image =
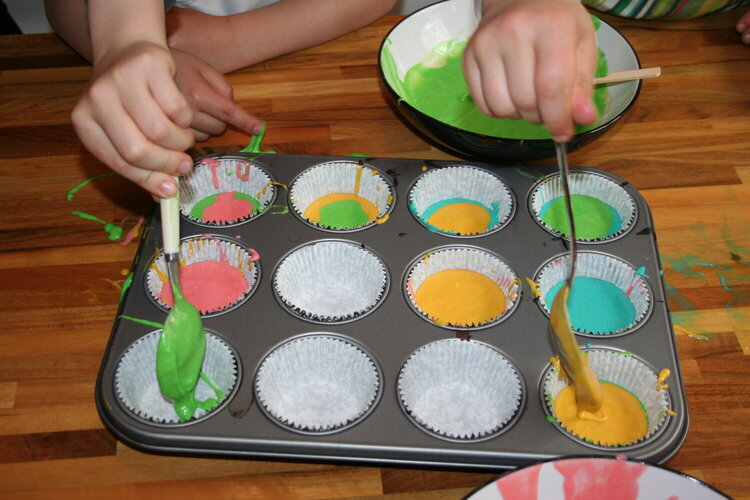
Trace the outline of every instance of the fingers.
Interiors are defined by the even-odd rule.
[[[230,91],[228,96],[224,93],[218,91],[210,95],[200,96],[198,104],[198,108],[204,115],[208,115],[216,121],[233,126],[244,132],[254,135],[258,133],[261,125],[261,121],[241,108],[232,100],[231,87],[229,87]],[[225,126],[217,133],[208,132],[212,135],[218,135],[224,131]],[[216,89],[212,81],[207,80],[213,89]],[[224,83],[229,84],[220,74]]]
[[[750,9],[737,21],[736,28],[737,32],[741,34],[741,39],[744,44],[750,44]]]
[[[593,102],[593,77],[596,69],[597,61],[597,49],[593,38],[586,38],[579,44],[576,56],[578,70],[573,88],[572,103],[572,116],[575,123],[586,125],[592,124],[596,121],[598,113]]]
[[[87,149],[98,159],[107,165],[116,172],[139,185],[156,197],[171,197],[176,191],[176,186],[172,176],[189,172],[193,162],[188,155],[183,152],[168,150],[142,140],[140,144],[147,144],[143,149],[123,147],[130,156],[130,160],[123,156],[118,148],[111,140],[120,134],[109,134],[93,117],[88,103],[84,100],[77,105],[73,112],[72,119],[77,134]],[[144,168],[136,161],[132,161],[133,157],[137,160],[147,159],[148,168]],[[126,128],[132,131],[133,125],[131,120]]]

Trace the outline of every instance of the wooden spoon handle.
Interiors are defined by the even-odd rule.
[[[635,70],[624,71],[612,73],[603,77],[597,78],[594,79],[594,84],[611,83],[621,82],[639,79],[653,78],[661,75],[661,67],[653,67],[651,68],[644,68]]]

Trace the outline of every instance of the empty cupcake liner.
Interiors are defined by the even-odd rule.
[[[619,229],[601,237],[595,238],[587,238],[581,237],[582,231],[577,225],[577,241],[592,243],[609,241],[624,235],[633,225],[637,217],[636,205],[631,195],[622,187],[611,179],[597,173],[578,171],[570,171],[569,176],[569,186],[571,195],[586,195],[597,199],[608,205],[617,212],[622,222]],[[546,204],[564,196],[560,174],[551,174],[543,179],[532,189],[529,201],[529,208],[536,222],[547,231],[558,236],[563,235],[559,230],[550,226],[542,220],[540,213]]]
[[[635,313],[633,321],[612,331],[588,331],[576,327],[575,317],[572,317],[574,330],[579,334],[592,337],[624,335],[633,331],[643,323],[650,313],[653,306],[650,289],[644,277],[640,274],[629,264],[615,257],[597,252],[578,252],[575,278],[581,277],[596,278],[612,284],[619,288],[632,304]],[[567,280],[570,261],[569,253],[555,257],[547,262],[539,271],[535,279],[540,294],[538,301],[544,312],[548,315],[551,304],[548,304],[546,299],[548,292],[561,282]]]
[[[562,377],[556,368],[549,366],[542,377],[542,395],[545,412],[554,419],[556,427],[569,437],[587,445],[603,449],[619,448],[644,444],[664,428],[663,424],[667,421],[670,403],[668,391],[659,389],[658,375],[654,369],[632,353],[604,347],[592,347],[581,350],[588,355],[589,364],[599,380],[614,384],[632,393],[640,402],[648,418],[648,431],[645,436],[631,443],[622,443],[616,446],[607,446],[576,436],[556,419],[553,405],[555,399],[570,383],[566,377]]]
[[[326,434],[340,431],[361,421],[375,406],[381,394],[382,378],[381,370],[371,355],[355,341],[339,335],[322,332],[315,332],[295,337],[274,348],[262,361],[256,373],[255,384],[256,399],[264,412],[272,421],[290,430],[311,434]]]
[[[114,381],[116,394],[123,407],[136,416],[156,424],[181,424],[180,420],[173,407],[173,403],[161,394],[156,373],[156,358],[161,329],[140,338],[128,347],[120,359],[116,367]],[[206,351],[201,371],[224,395],[224,399],[218,402],[215,408],[209,412],[199,408],[188,423],[193,423],[215,413],[228,401],[237,381],[239,369],[236,355],[231,347],[214,334],[207,332]],[[196,399],[203,401],[210,398],[217,398],[217,393],[199,377],[195,392]]]
[[[194,303],[203,317],[226,312],[238,306],[250,297],[257,287],[260,271],[258,254],[235,241],[223,237],[208,235],[185,238],[180,243],[180,269],[195,263],[211,261],[224,262],[229,266],[238,270],[248,283],[245,291],[229,303],[204,308],[198,303]],[[172,309],[162,298],[163,286],[169,286],[167,264],[162,251],[150,265],[147,271],[145,283],[150,298],[162,309],[167,310]],[[200,285],[205,288],[212,287],[221,288],[222,282],[205,282]],[[181,271],[181,285],[184,292],[189,284],[185,282]],[[216,275],[217,280],[221,277]]]
[[[520,415],[519,411],[525,398],[525,390],[518,369],[497,349],[487,344],[473,340],[465,341],[453,338],[436,341],[421,347],[412,353],[403,365],[398,375],[397,386],[399,400],[405,413],[420,429],[444,439],[462,441],[476,441],[491,438],[510,428],[513,420]]]
[[[485,170],[471,166],[458,165],[435,169],[430,169],[420,176],[409,191],[409,209],[421,224],[433,232],[456,237],[478,237],[499,230],[508,223],[515,209],[515,205],[512,193],[505,183],[497,176]],[[465,234],[439,228],[427,221],[437,206],[458,202],[472,202],[480,205],[486,209],[491,217],[489,226],[483,231]]]
[[[273,286],[277,299],[294,315],[313,322],[326,323],[339,323],[356,319],[374,310],[385,298],[389,285],[387,268],[379,257],[361,244],[344,240],[322,240],[304,245],[293,250],[282,259],[274,272]]]
[[[475,247],[465,246],[451,246],[435,248],[421,255],[414,260],[407,270],[403,285],[404,292],[412,308],[416,312],[424,319],[440,327],[452,329],[459,328],[469,330],[474,330],[489,327],[507,318],[516,306],[520,295],[520,282],[517,275],[499,256],[486,250]],[[459,322],[446,322],[425,311],[417,302],[415,295],[426,279],[434,274],[446,270],[469,270],[485,275],[497,284],[505,297],[506,302],[504,310],[493,317],[481,322],[470,324]]]
[[[207,157],[197,161],[193,171],[184,177],[179,187],[180,206],[182,215],[194,223],[210,227],[229,226],[247,222],[260,216],[272,204],[277,192],[273,177],[267,171],[251,160],[243,157],[218,156],[213,158]],[[237,220],[215,221],[209,221],[191,216],[191,212],[198,203],[211,195],[234,192],[241,193],[252,197],[261,204],[250,214]]]
[[[313,166],[299,174],[291,184],[289,192],[290,205],[294,214],[302,221],[316,228],[328,231],[340,231],[344,232],[363,229],[387,220],[387,216],[393,207],[395,198],[395,191],[389,180],[378,170],[356,161],[333,161]],[[315,201],[324,196],[337,193],[344,194],[356,194],[372,203],[377,210],[377,217],[373,220],[360,226],[344,228],[333,228],[322,225],[308,219],[305,215],[306,210]]]

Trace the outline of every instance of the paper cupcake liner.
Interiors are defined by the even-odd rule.
[[[508,223],[514,211],[515,205],[512,193],[505,183],[497,176],[485,170],[470,166],[458,165],[428,170],[420,176],[409,191],[409,209],[421,224],[433,232],[456,237],[478,237],[499,230]],[[490,225],[486,230],[471,234],[462,234],[443,230],[429,223],[424,216],[426,211],[436,204],[450,200],[475,202],[483,206],[491,215]]]
[[[464,246],[450,246],[437,248],[424,253],[414,260],[407,271],[403,286],[404,292],[412,308],[416,312],[424,319],[438,326],[452,329],[459,328],[469,330],[474,330],[489,327],[507,318],[516,306],[520,295],[520,284],[517,274],[498,256],[488,251],[476,247]],[[503,311],[494,317],[477,324],[463,324],[445,323],[422,309],[416,300],[415,296],[420,287],[428,277],[441,271],[457,269],[473,271],[485,275],[497,284],[504,295],[506,300],[506,305]]]
[[[374,407],[381,393],[382,377],[380,369],[369,353],[355,342],[339,335],[320,332],[316,332],[292,338],[274,349],[263,359],[256,374],[255,385],[256,398],[265,414],[272,420],[283,427],[302,433],[323,434],[340,431],[361,421]]]
[[[173,407],[173,403],[161,394],[156,373],[156,356],[161,329],[138,339],[127,348],[117,364],[114,381],[116,394],[123,407],[138,417],[157,424],[177,424],[181,422]],[[238,366],[235,354],[228,344],[211,333],[207,332],[206,352],[201,371],[224,395],[224,399],[218,402],[215,408],[209,412],[199,408],[189,423],[195,422],[217,412],[229,399],[238,378]],[[196,399],[202,401],[218,397],[212,388],[199,378],[195,393]]]
[[[670,402],[667,390],[658,390],[658,374],[642,360],[631,353],[603,347],[592,347],[581,350],[588,355],[589,364],[599,380],[614,384],[632,393],[641,403],[648,419],[648,430],[646,435],[633,442],[610,446],[595,443],[575,435],[556,418],[553,405],[555,398],[570,384],[566,377],[561,377],[556,368],[549,366],[542,378],[542,392],[545,412],[555,419],[555,424],[565,435],[584,444],[604,449],[619,448],[644,444],[657,435],[667,420]]]
[[[619,288],[632,304],[635,313],[634,320],[628,324],[611,331],[588,331],[576,328],[576,318],[572,318],[574,331],[580,335],[597,337],[621,335],[631,332],[641,325],[650,313],[653,304],[650,289],[644,277],[636,272],[631,265],[613,256],[595,252],[578,252],[577,259],[575,277],[583,277],[596,278],[612,284]],[[561,282],[567,280],[570,261],[569,253],[554,258],[542,267],[535,278],[540,294],[538,301],[544,312],[548,315],[550,306],[547,302],[546,297],[549,291]]]
[[[597,173],[577,171],[570,171],[568,180],[571,195],[586,195],[597,199],[608,205],[616,211],[622,221],[620,228],[610,234],[597,238],[583,238],[579,235],[581,228],[577,228],[577,241],[591,243],[609,241],[624,235],[633,225],[637,217],[636,205],[631,195],[622,187],[611,179]],[[532,190],[529,200],[529,208],[536,222],[547,231],[557,236],[566,236],[556,229],[546,224],[539,215],[545,204],[564,196],[560,174],[551,174],[538,183]]]
[[[342,240],[323,240],[304,245],[292,251],[283,258],[274,272],[273,283],[274,292],[282,304],[294,315],[313,322],[328,323],[344,322],[359,318],[375,309],[385,297],[389,284],[387,268],[381,259],[371,251],[358,243]]]
[[[184,177],[179,186],[180,207],[182,215],[193,223],[211,227],[217,227],[230,226],[250,221],[262,215],[265,209],[271,205],[276,195],[276,188],[273,177],[266,170],[247,158],[219,155],[215,157],[207,157],[197,161],[193,171]],[[251,214],[243,218],[218,222],[209,221],[190,216],[191,212],[197,203],[211,195],[236,192],[253,197],[261,203]]]
[[[203,317],[226,312],[238,306],[250,297],[257,287],[259,275],[259,257],[257,253],[248,249],[235,241],[216,236],[204,235],[184,239],[180,243],[180,269],[194,263],[210,261],[226,261],[229,266],[239,270],[247,282],[246,291],[227,304],[209,309],[205,309],[194,303]],[[162,251],[148,267],[145,283],[149,296],[155,304],[165,310],[172,308],[162,300],[161,295],[165,285],[169,286],[167,264]],[[222,283],[205,283],[205,287],[221,287]],[[183,290],[187,287],[181,272],[181,283]]]
[[[333,161],[316,165],[300,173],[292,183],[289,192],[290,205],[294,214],[305,223],[319,229],[336,232],[344,232],[363,229],[387,219],[387,215],[393,207],[395,194],[393,187],[384,175],[376,169],[356,161]],[[356,194],[370,201],[378,210],[377,218],[361,226],[340,229],[323,226],[306,218],[305,211],[316,200],[324,196],[335,193]]]
[[[519,409],[525,396],[521,377],[516,367],[498,350],[484,343],[472,340],[464,341],[454,338],[436,341],[421,347],[411,354],[402,367],[398,376],[397,389],[400,402],[405,413],[422,430],[449,440],[472,441],[490,438],[510,428],[511,421],[519,415]]]

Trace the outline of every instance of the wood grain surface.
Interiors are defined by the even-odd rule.
[[[341,466],[332,464],[168,456],[143,453],[118,442],[101,423],[93,400],[96,376],[117,309],[120,283],[136,251],[136,243],[110,242],[99,223],[78,218],[71,211],[85,211],[130,229],[153,208],[151,197],[119,177],[102,177],[66,200],[66,194],[74,185],[108,170],[81,147],[68,118],[91,69],[53,35],[13,35],[0,38],[0,300],[0,498],[204,497],[208,494],[221,498],[407,498],[458,499],[496,474],[408,468]],[[597,141],[570,154],[570,163],[603,169],[627,179],[643,193],[654,214],[691,418],[687,441],[666,466],[701,479],[738,500],[750,500],[750,176],[750,48],[741,44],[733,28],[738,12],[687,22],[636,22],[607,17],[633,43],[643,66],[662,66],[662,77],[645,81],[639,99],[624,119]],[[378,78],[376,52],[383,37],[399,17],[387,18],[319,47],[263,63],[229,75],[238,102],[269,124],[263,147],[282,153],[342,155],[361,152],[371,156],[452,159],[410,130],[387,104]],[[251,141],[246,134],[232,131],[197,146],[190,154],[239,150]]]

